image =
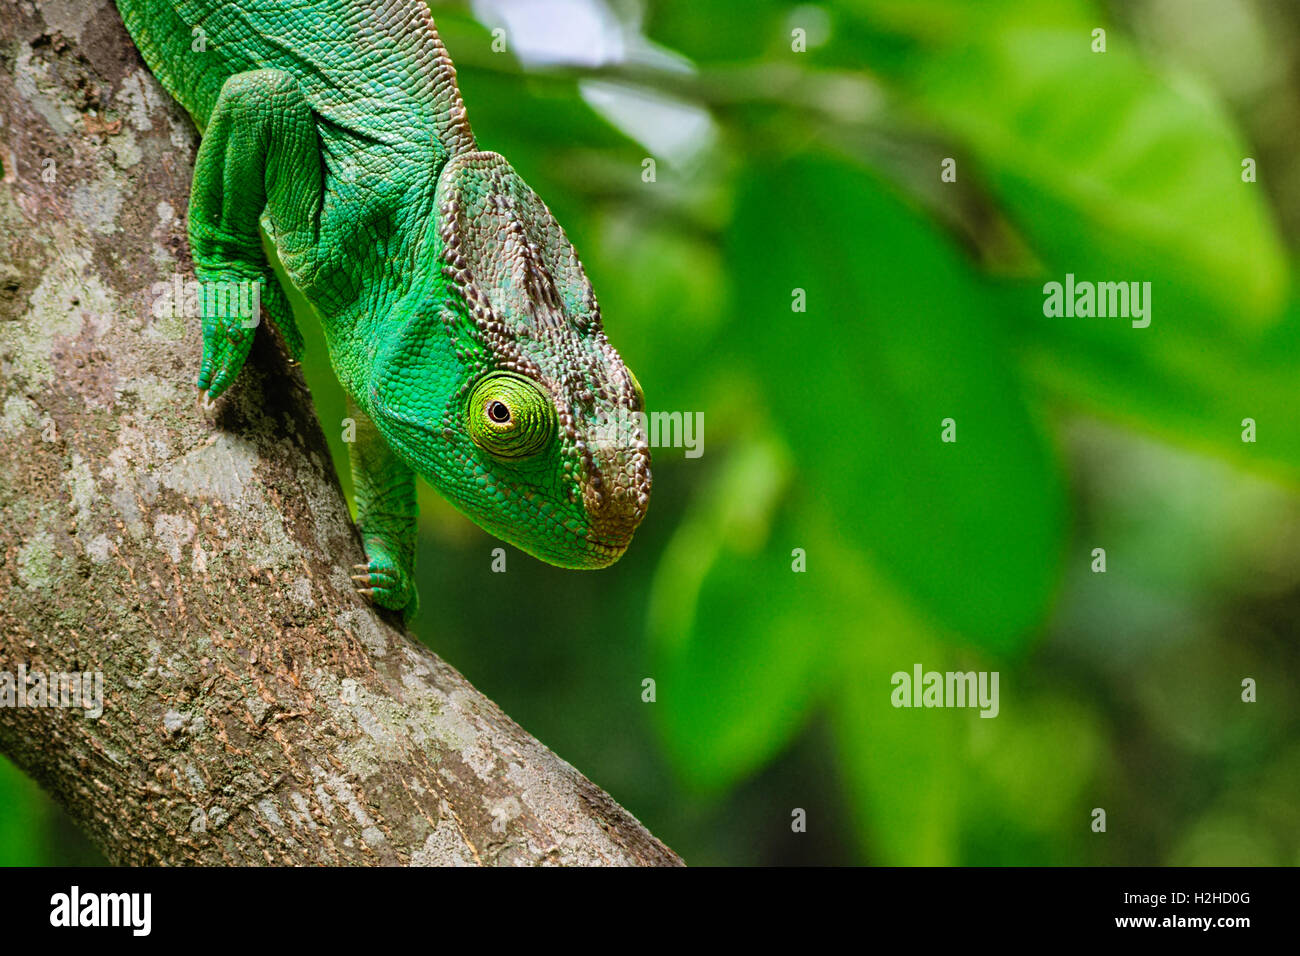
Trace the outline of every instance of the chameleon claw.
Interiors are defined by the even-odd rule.
[[[352,566],[357,573],[350,576],[356,592],[377,606],[392,609],[413,609],[416,598],[406,576],[383,560],[373,560],[368,564],[356,564]]]

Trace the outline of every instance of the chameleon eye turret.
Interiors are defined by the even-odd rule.
[[[543,390],[526,378],[513,373],[493,373],[482,378],[471,391],[466,410],[467,428],[474,443],[496,457],[505,460],[529,458],[543,451],[556,436],[557,418],[552,400]]]

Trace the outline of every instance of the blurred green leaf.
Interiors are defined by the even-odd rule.
[[[1168,865],[1184,867],[1215,866],[1219,867],[1284,866],[1289,862],[1281,857],[1275,836],[1257,820],[1244,816],[1213,814],[1195,823],[1171,852]]]
[[[688,787],[703,792],[718,792],[759,767],[783,747],[805,721],[825,654],[816,630],[808,627],[807,608],[818,604],[811,576],[791,571],[791,549],[800,545],[780,503],[790,472],[787,454],[772,438],[755,439],[731,451],[721,473],[696,498],[664,554],[652,587],[648,629],[655,658],[657,697],[654,711],[670,756]]]
[[[650,410],[698,407],[697,383],[714,381],[719,377],[716,365],[682,360],[683,355],[698,355],[708,348],[719,325],[725,320],[725,278],[718,246],[649,215],[612,208],[587,213],[599,225],[599,234],[580,255],[600,301],[604,326],[616,347],[644,384]],[[715,434],[713,420],[709,420],[710,436]]]
[[[973,39],[1020,26],[1071,26],[1092,28],[1101,25],[1095,4],[1087,0],[980,0],[979,4],[964,0],[850,0],[847,6],[860,13],[872,29],[885,33],[903,34],[927,44],[969,44]]]
[[[850,795],[865,854],[871,862],[890,865],[1057,864],[1077,858],[1082,848],[1070,820],[1087,818],[1081,797],[1094,776],[1103,741],[1091,712],[1065,698],[1026,695],[1024,673],[1000,670],[998,714],[984,719],[975,708],[894,708],[892,675],[920,664],[925,671],[985,671],[998,669],[943,640],[879,577],[850,553],[831,546],[819,549],[852,587],[844,597],[854,624],[841,649],[837,679],[829,690],[841,769]]]
[[[901,670],[909,673],[917,662],[927,670],[945,670],[954,653],[893,590],[850,553],[829,545],[818,550],[843,578],[852,582],[857,596],[851,603],[854,625],[843,641],[832,696],[832,709],[841,774],[851,799],[856,832],[868,860],[883,865],[948,865],[956,862],[963,769],[961,747],[963,728],[976,714],[965,710],[895,708],[891,703],[892,675]]]
[[[1208,91],[1190,76],[1169,77],[1141,63],[1118,36],[1111,36],[1106,53],[1092,53],[1089,33],[1080,30],[1006,29],[927,61],[906,83],[916,95],[918,107],[973,150],[988,181],[1056,280],[1073,271],[1080,279],[1153,282],[1153,323],[1189,322],[1213,335],[1236,326],[1246,330],[1268,325],[1278,317],[1290,282],[1286,259],[1260,185],[1242,182],[1242,159],[1252,154]]]
[[[1020,330],[1025,337],[1026,368],[1039,384],[1074,406],[1105,415],[1134,428],[1168,437],[1207,453],[1295,482],[1300,478],[1300,422],[1294,416],[1297,362],[1300,358],[1300,301],[1292,304],[1283,322],[1256,344],[1223,339],[1185,315],[1164,320],[1158,310],[1149,329],[1133,329],[1123,320],[1058,319],[1042,316],[1040,287],[1017,286],[1007,289],[1007,314],[1027,317]],[[1242,441],[1244,419],[1255,421],[1257,442]]]
[[[825,499],[841,524],[877,556],[879,565],[944,626],[994,649],[1015,649],[1043,619],[1058,577],[1064,530],[1061,480],[1053,453],[1027,408],[990,310],[992,299],[940,233],[869,174],[840,162],[803,159],[756,171],[742,187],[729,243],[739,318],[728,327],[728,350],[742,353],[766,373],[767,399],[792,451],[806,492]],[[955,419],[957,442],[941,442],[942,421]],[[807,312],[792,312],[792,289],[807,294]]]
[[[1025,689],[1033,680],[1023,671],[1005,671],[1000,674],[1002,708],[997,718],[971,721],[962,792],[964,837],[977,850],[979,862],[997,865],[1057,865],[1079,860],[1087,848],[1082,841],[1091,833],[1086,824],[1091,807],[1089,792],[1105,742],[1092,711],[1065,696],[1037,695]]]
[[[748,0],[743,5],[730,0],[693,0],[687,3],[655,3],[650,6],[645,27],[647,34],[685,55],[711,61],[754,59],[772,49],[775,43],[787,43],[788,34],[781,29],[781,21],[791,6],[788,0]]]

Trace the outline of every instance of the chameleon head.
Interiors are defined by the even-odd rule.
[[[372,395],[377,424],[400,454],[462,512],[499,537],[552,564],[573,568],[599,568],[614,563],[627,547],[648,506],[651,480],[644,400],[639,383],[604,336],[596,299],[575,252],[546,206],[499,154],[469,151],[452,157],[441,175],[437,191],[439,240],[432,280],[395,360],[386,363]]]

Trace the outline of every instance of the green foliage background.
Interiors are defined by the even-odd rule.
[[[522,724],[603,786],[691,863],[1086,864],[1295,864],[1300,861],[1300,415],[1300,310],[1291,278],[1300,229],[1300,11],[1293,3],[1244,0],[984,0],[854,0],[805,6],[767,0],[650,0],[611,5],[628,27],[693,63],[693,71],[522,69],[462,4],[433,3],[482,146],[504,153],[549,204],[583,256],[613,341],[639,375],[652,410],[705,413],[703,457],[657,449],[652,508],[629,554],[612,570],[589,574],[557,571],[511,550],[506,575],[489,572],[492,541],[422,488],[419,635]],[[588,107],[579,83],[624,76],[709,112],[715,139],[693,163],[658,162],[655,183],[641,180],[647,150]],[[78,862],[95,858],[60,813],[15,769],[0,764],[0,863]],[[973,711],[893,709],[889,675],[919,662],[928,670],[999,670],[1002,714],[984,721]],[[1084,280],[1152,282],[1152,323],[1044,316],[1042,284],[1070,272]],[[307,365],[322,422],[342,465],[341,398],[318,343]],[[1092,807],[1107,809],[1108,833],[1090,832]],[[1240,702],[1242,678],[1258,681],[1258,703]],[[958,443],[940,443],[940,421],[956,419]],[[808,833],[791,833],[792,809],[808,811]],[[957,183],[939,181],[944,157],[957,159]],[[1095,547],[1107,549],[1107,573],[1090,572]],[[1243,158],[1258,162],[1258,183],[1242,182]],[[792,549],[806,551],[807,573],[791,573]],[[792,51],[792,29],[807,30],[808,51]],[[643,678],[656,679],[657,701],[642,702]],[[1258,442],[1241,441],[1246,417],[1257,421]],[[807,312],[791,311],[793,289],[806,290]],[[1091,50],[1096,27],[1107,30],[1106,53]]]

